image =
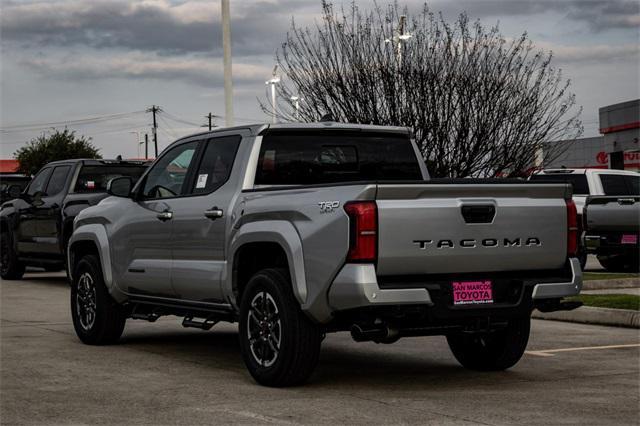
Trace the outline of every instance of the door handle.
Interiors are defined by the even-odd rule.
[[[205,210],[204,215],[208,218],[212,220],[223,217],[223,210],[216,207],[214,207],[208,210]]]
[[[171,220],[173,216],[173,213],[170,211],[163,211],[165,212],[158,213],[157,216],[158,219],[164,222],[164,221]]]
[[[632,205],[635,203],[635,199],[633,198],[619,198],[618,200],[618,204],[623,205]]]

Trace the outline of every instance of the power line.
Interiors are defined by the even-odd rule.
[[[37,123],[29,123],[9,125],[0,129],[1,132],[18,131],[37,130],[41,128],[46,128],[50,126],[87,124],[94,122],[105,121],[112,120],[145,112],[146,111],[136,111],[132,112],[122,113],[108,115],[91,117],[78,119],[55,122]]]
[[[172,114],[165,111],[163,111],[163,114],[168,118],[174,121],[175,121],[179,122],[183,124],[187,124],[195,127],[199,127],[202,126],[198,123],[193,122],[176,116]]]

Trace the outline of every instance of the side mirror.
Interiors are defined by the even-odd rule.
[[[131,177],[123,176],[111,179],[107,184],[107,193],[110,195],[119,197],[128,198],[131,196],[131,192],[133,185],[133,181]]]
[[[42,206],[44,203],[42,200],[42,196],[45,195],[42,191],[37,191],[31,198],[30,202],[33,206],[38,207]]]
[[[13,199],[20,198],[22,194],[22,188],[18,185],[10,185],[6,191],[6,192],[11,199]]]

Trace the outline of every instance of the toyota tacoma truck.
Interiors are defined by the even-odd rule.
[[[71,311],[76,334],[86,344],[107,344],[117,342],[128,318],[154,321],[165,314],[183,317],[182,326],[209,329],[219,321],[238,322],[241,352],[248,370],[258,383],[272,387],[302,384],[314,371],[325,333],[349,331],[356,342],[392,343],[403,337],[445,335],[455,358],[465,367],[478,370],[504,370],[518,363],[528,343],[532,308],[549,311],[575,308],[577,304],[562,299],[580,293],[583,277],[576,254],[578,240],[575,208],[570,185],[501,180],[431,180],[408,128],[324,123],[259,125],[222,129],[183,138],[169,146],[135,185],[127,176],[110,181],[108,198],[78,214],[70,242],[68,261],[72,272]]]
[[[578,219],[579,234],[582,234],[586,225],[582,214],[588,197],[605,195],[612,196],[640,195],[638,188],[639,173],[631,171],[610,169],[577,168],[543,169],[531,175],[529,179],[538,182],[551,182],[570,183],[573,188],[573,199],[576,204]],[[592,252],[583,245],[581,239],[578,249],[578,254],[583,270],[587,261],[587,254]]]
[[[596,255],[601,265],[607,270],[613,272],[638,272],[640,268],[640,195],[633,196],[600,196],[588,197],[583,212],[583,217],[585,221],[585,230],[583,235],[584,245],[589,253]],[[640,176],[636,176],[636,194],[640,183]]]
[[[76,159],[52,162],[43,167],[26,187],[14,184],[9,185],[6,191],[11,199],[0,206],[0,230],[1,234],[0,275],[3,279],[20,279],[28,266],[40,267],[48,271],[59,271],[65,268],[66,260],[66,248],[73,229],[73,220],[81,210],[97,203],[107,196],[106,187],[109,180],[115,177],[126,176],[137,179],[146,168],[145,162],[134,161],[83,159]]]

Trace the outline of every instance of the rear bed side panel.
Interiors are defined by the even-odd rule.
[[[379,253],[377,269],[379,275],[438,274],[546,269],[561,269],[566,262],[566,222],[565,185],[513,185],[380,185],[377,197],[379,221]],[[495,215],[491,223],[466,223],[461,212],[462,205],[482,205],[495,207]]]
[[[327,301],[327,291],[334,278],[344,263],[349,245],[349,222],[343,207],[347,201],[362,199],[367,200],[374,200],[376,187],[372,184],[356,184],[309,188],[279,190],[275,189],[243,192],[238,203],[238,208],[241,213],[241,220],[234,226],[240,234],[250,223],[252,229],[270,231],[269,224],[276,220],[290,223],[296,231],[303,248],[304,275],[306,286],[306,299],[301,307],[312,318],[320,322],[329,320],[331,315]],[[321,208],[320,203],[328,203],[333,208]]]

